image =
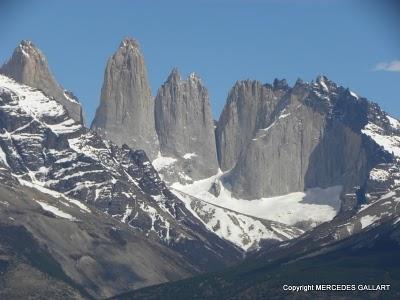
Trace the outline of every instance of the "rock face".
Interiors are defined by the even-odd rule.
[[[180,171],[193,180],[207,178],[217,173],[218,169],[213,120],[207,91],[200,80],[195,74],[191,74],[186,80],[182,80],[177,69],[173,69],[167,80],[158,91],[155,101],[155,121],[157,133],[159,138],[161,155],[176,159],[174,166],[175,172],[171,173],[159,171],[164,175],[166,180],[172,181],[183,180],[179,176]]]
[[[71,118],[83,124],[84,124],[84,114],[81,106],[77,98],[70,92],[65,90],[57,83],[49,69],[47,61],[42,52],[30,41],[22,41],[18,47],[16,47],[10,60],[0,68],[0,73],[4,74],[19,82],[41,90],[50,97],[52,97],[65,107]]]
[[[221,170],[225,171],[234,167],[241,151],[245,149],[249,141],[253,138],[255,133],[258,129],[263,128],[270,119],[280,99],[288,88],[286,82],[276,80],[273,87],[261,84],[259,81],[246,80],[237,82],[230,92],[225,106],[217,124],[216,132],[218,155]]]
[[[128,38],[122,41],[116,53],[109,59],[106,67],[101,95],[100,105],[97,110],[91,128],[97,132],[103,137],[113,141],[119,145],[126,144],[135,149],[143,149],[151,159],[155,158],[159,150],[157,135],[155,130],[154,113],[154,104],[148,82],[146,66],[138,44],[135,40]]]
[[[321,75],[315,83],[307,84],[300,81],[291,89],[277,82],[272,86],[262,86],[256,82],[245,82],[236,85],[231,93],[218,125],[217,133],[221,165],[225,170],[233,168],[224,178],[225,182],[230,188],[235,196],[247,199],[276,196],[315,187],[343,186],[343,194],[354,192],[354,188],[364,186],[368,178],[368,174],[374,165],[393,159],[375,143],[360,132],[368,122],[369,113],[375,106],[365,99],[359,98],[348,90],[335,84]],[[386,118],[381,111],[382,118]]]

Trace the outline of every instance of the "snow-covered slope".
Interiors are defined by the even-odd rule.
[[[300,236],[304,231],[296,227],[247,215],[233,210],[204,201],[177,190],[173,190],[174,194],[185,203],[186,207],[204,223],[209,229],[221,237],[232,242],[246,251],[259,249],[261,242],[270,242],[274,243],[288,240]]]
[[[184,278],[198,273],[198,268],[194,268],[191,262],[168,246],[147,237],[145,232],[133,229],[128,225],[92,206],[89,213],[56,192],[21,185],[16,177],[11,174],[9,169],[0,168],[0,216],[1,280],[0,299],[104,299],[133,288],[138,288]],[[83,297],[74,297],[62,290],[56,281],[60,281],[79,289]]]
[[[400,136],[394,135],[392,131],[387,131],[383,128],[376,124],[370,122],[362,129],[362,133],[372,138],[376,143],[384,148],[384,150],[388,151],[389,153],[393,153],[396,157],[400,157]],[[389,116],[387,116],[388,121],[390,122],[390,126],[395,130],[399,130],[399,121]]]
[[[200,269],[206,270],[213,269],[239,259],[241,252],[232,244],[221,239],[205,227],[202,222],[190,213],[182,202],[169,191],[152,166],[145,153],[140,150],[135,151],[126,146],[119,147],[108,141],[103,140],[96,134],[71,119],[65,109],[56,101],[47,97],[40,91],[18,83],[0,74],[0,149],[2,164],[24,185],[28,185],[56,197],[65,203],[79,207],[86,213],[90,213],[91,209],[85,206],[92,206],[129,225],[132,229],[145,233],[148,237],[173,249],[195,264]],[[196,256],[202,256],[204,260],[198,260]],[[53,213],[63,213],[53,210]]]
[[[257,248],[262,240],[268,240],[278,242],[292,239],[299,236],[306,230],[333,219],[340,210],[340,200],[341,186],[324,189],[316,188],[303,192],[293,193],[277,197],[257,199],[252,201],[234,198],[221,182],[222,172],[217,175],[185,185],[176,182],[171,187],[174,192],[199,219],[211,230],[220,236],[236,244],[245,250],[251,250]],[[218,186],[218,194],[213,193],[214,186]]]
[[[172,185],[173,188],[180,191],[203,200],[211,204],[220,206],[239,213],[258,218],[282,223],[291,226],[295,226],[307,222],[313,227],[321,223],[333,219],[340,209],[340,200],[341,186],[336,186],[324,189],[318,188],[311,189],[304,192],[293,193],[276,197],[256,199],[250,201],[233,197],[231,193],[221,182],[222,173],[206,179],[197,181],[192,184],[184,185],[177,183]],[[220,191],[219,195],[213,195],[210,191],[213,184],[220,185]]]

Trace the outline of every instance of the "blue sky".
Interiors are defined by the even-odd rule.
[[[309,82],[321,74],[380,104],[383,108],[395,116],[400,117],[400,11],[394,1],[376,0],[240,0],[155,1],[115,0],[80,1],[76,0],[60,1],[1,0],[0,5],[0,63],[6,61],[20,40],[29,38],[45,53],[55,77],[65,88],[74,92],[81,100],[88,116],[88,121],[92,119],[99,102],[99,96],[106,62],[124,37],[131,36],[138,40],[144,53],[153,95],[165,80],[173,67],[178,67],[184,76],[193,71],[199,74],[209,91],[215,119],[220,115],[229,90],[237,80],[249,78],[271,83],[275,77],[286,78],[292,85],[298,77]]]

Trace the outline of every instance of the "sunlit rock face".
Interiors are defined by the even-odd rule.
[[[77,121],[84,125],[84,114],[81,105],[76,97],[70,92],[62,88],[55,79],[50,70],[46,59],[42,52],[30,41],[22,41],[15,49],[9,61],[0,68],[0,73],[8,76],[19,82],[41,90],[48,96],[53,98],[65,107],[70,117],[76,121]]]
[[[137,42],[130,37],[122,41],[116,52],[108,61],[104,76],[104,80],[101,92],[100,106],[97,109],[91,128],[103,137],[111,140],[119,145],[126,144],[135,149],[140,149],[144,150],[150,159],[154,159],[159,151],[158,140],[155,128],[154,115],[154,102],[152,98],[147,75],[147,71],[143,56]]]
[[[221,168],[230,171],[224,178],[225,183],[235,196],[247,199],[276,196],[315,187],[343,186],[343,194],[352,192],[355,188],[364,186],[368,178],[369,171],[377,162],[385,162],[391,159],[380,147],[361,132],[373,114],[370,112],[375,108],[374,104],[353,94],[349,90],[337,85],[323,76],[319,76],[315,82],[305,83],[299,80],[292,89],[277,81],[272,85],[261,85],[253,80],[237,83],[231,92],[218,124],[217,135],[217,143]],[[386,118],[384,113],[380,112],[381,118]]]
[[[160,88],[155,99],[155,117],[156,127],[160,143],[160,150],[162,156],[174,158],[174,172],[160,170],[166,180],[173,181],[198,180],[209,177],[217,173],[218,169],[213,119],[207,90],[202,83],[199,77],[193,73],[189,75],[186,80],[182,80],[177,69],[173,69],[167,80]]]

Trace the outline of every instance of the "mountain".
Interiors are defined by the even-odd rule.
[[[115,54],[108,60],[100,104],[91,128],[101,137],[108,139],[119,145],[126,144],[134,149],[144,149],[155,169],[169,188],[173,189],[174,195],[207,229],[244,250],[258,248],[261,240],[282,241],[299,235],[304,231],[299,228],[246,215],[239,212],[233,212],[203,201],[200,197],[192,197],[184,194],[177,184],[191,184],[199,180],[211,178],[219,172],[214,124],[207,90],[199,77],[193,73],[186,79],[182,79],[177,69],[172,70],[166,81],[159,89],[153,103],[147,81],[147,73],[143,56],[136,41],[132,39],[124,39]],[[214,193],[219,190],[219,183],[215,182]],[[153,132],[156,132],[157,141],[154,141]],[[223,214],[223,220],[215,216]]]
[[[375,195],[375,200],[361,206],[353,213],[341,214],[331,221],[323,224],[290,241],[273,245],[252,254],[242,263],[213,274],[207,274],[181,281],[159,285],[119,295],[113,299],[159,299],[162,294],[164,299],[188,298],[193,299],[346,299],[398,299],[400,284],[398,255],[400,248],[400,212],[397,208],[400,201],[400,188],[398,184]],[[342,284],[356,285],[356,291],[315,291],[301,292],[283,291],[282,284],[293,285]],[[390,291],[359,291],[358,284],[362,287],[390,283]]]
[[[115,54],[108,60],[104,76],[104,82],[102,87],[100,104],[97,109],[95,117],[92,123],[91,128],[104,138],[111,140],[118,145],[126,144],[134,149],[143,149],[152,160],[156,157],[159,150],[157,134],[155,129],[154,112],[154,102],[152,98],[147,76],[147,69],[137,41],[130,38],[125,38],[121,43]]]
[[[218,158],[222,171],[211,177],[184,184],[179,182],[171,183],[171,188],[181,194],[180,198],[189,203],[197,216],[207,223],[210,229],[238,245],[234,235],[224,234],[220,228],[229,227],[231,218],[227,212],[234,212],[253,219],[238,228],[255,228],[251,225],[257,220],[279,223],[271,232],[282,230],[292,238],[298,236],[294,232],[303,232],[343,215],[354,214],[361,205],[372,203],[382,195],[397,188],[400,139],[399,122],[380,109],[378,105],[331,81],[322,75],[314,82],[308,83],[298,80],[292,88],[283,80],[275,80],[272,85],[249,80],[237,82],[229,94],[228,99],[217,125],[216,131]],[[263,243],[254,232],[248,231],[245,236],[260,247]],[[242,242],[241,247],[248,251],[254,249]]]
[[[41,90],[48,96],[57,100],[67,110],[70,117],[76,121],[84,125],[84,113],[81,105],[76,97],[69,91],[63,89],[54,78],[48,66],[47,60],[41,51],[30,41],[24,40],[16,47],[9,61],[0,67],[0,73],[12,78],[18,82],[22,83]]]
[[[170,182],[174,182],[178,181],[183,183],[210,177],[218,172],[218,166],[215,141],[214,127],[208,93],[198,76],[194,74],[190,74],[187,80],[182,80],[177,69],[173,69],[167,80],[158,90],[155,100],[155,122],[160,144],[161,156],[152,162],[156,167],[159,166],[158,170],[162,175],[165,181]],[[168,164],[161,163],[169,160],[173,163]]]
[[[199,272],[168,247],[148,238],[145,233],[129,228],[128,224],[123,223],[93,206],[63,196],[54,192],[50,195],[35,188],[20,184],[19,180],[11,174],[8,168],[1,168],[0,199],[0,299],[97,299],[111,296],[126,290],[187,277]]]
[[[380,151],[380,147],[361,131],[367,124],[374,105],[332,82],[320,75],[314,83],[308,84],[300,81],[292,88],[285,87],[285,92],[275,85],[261,85],[255,82],[245,82],[234,88],[218,124],[219,145],[228,145],[220,150],[221,162],[231,162],[232,153],[238,153],[234,164],[227,165],[233,169],[224,177],[234,196],[246,199],[255,199],[276,196],[317,187],[324,188],[339,185],[343,187],[342,195],[350,193],[358,186],[364,186],[371,169],[378,163],[390,162],[391,158],[387,153]],[[244,103],[238,95],[249,93],[249,89],[257,91],[253,99],[245,97],[250,104]],[[231,111],[249,112],[238,120],[244,120],[236,124],[234,115]],[[231,145],[230,140],[240,141],[239,145]],[[232,121],[239,128],[231,130]],[[232,138],[232,132],[238,136]],[[245,109],[238,109],[242,104]]]
[[[399,290],[400,286],[398,254],[400,247],[400,240],[399,217],[349,238],[327,245],[307,245],[303,243],[303,250],[297,254],[299,241],[284,246],[283,250],[278,246],[266,256],[258,258],[254,258],[236,266],[215,274],[208,274],[185,280],[142,289],[117,296],[112,299],[201,299],[337,299],[353,300],[370,299],[398,299],[400,295]],[[354,286],[354,290],[347,291],[335,290],[316,291],[316,285],[339,285],[339,289],[346,285]],[[283,290],[283,284],[290,286],[314,285],[314,290],[296,292]],[[390,285],[389,290],[376,290],[377,285]]]
[[[400,135],[399,129],[391,125],[395,120],[382,111],[377,105],[322,76],[318,76],[315,82],[307,83],[300,80],[291,88],[285,80],[275,80],[271,85],[252,80],[238,81],[229,93],[226,104],[218,121],[213,124],[207,90],[197,76],[191,73],[184,81],[175,68],[157,92],[154,103],[154,115],[142,120],[131,115],[125,118],[126,122],[140,122],[134,126],[117,125],[118,131],[108,136],[115,141],[125,136],[116,144],[129,143],[123,129],[134,128],[129,134],[138,134],[143,127],[154,126],[157,133],[158,143],[152,143],[150,161],[167,185],[193,215],[211,231],[247,251],[260,247],[264,239],[273,242],[294,238],[306,231],[332,219],[342,212],[354,210],[376,191],[377,183],[368,180],[377,170],[385,166],[394,166],[396,158],[381,142],[382,138],[374,139],[367,129],[373,126],[381,129],[384,137]],[[142,74],[132,77],[147,78],[143,58],[134,40],[125,40],[109,62],[106,73],[126,74],[122,70],[130,70],[124,78],[105,80],[103,95],[108,81],[124,84],[114,91],[131,89],[142,95],[150,95],[146,79],[144,92],[137,87],[138,80],[132,82],[124,80],[133,74]],[[104,101],[103,97],[97,113],[105,120],[130,112],[124,105],[115,105],[119,101]],[[145,142],[132,146],[136,149],[146,149],[149,144]],[[136,64],[129,64],[128,54],[133,52]],[[92,127],[104,137],[103,129],[96,128],[97,116]],[[109,110],[103,109],[107,102],[114,107]],[[149,114],[148,110],[140,116]]]
[[[217,145],[241,149],[227,152],[229,159],[224,160],[222,148],[218,150],[220,163],[225,161],[227,170],[213,177],[186,185],[175,184],[179,191],[192,197],[196,195],[204,202],[255,217],[257,216],[306,229],[305,233],[286,242],[263,244],[242,263],[217,273],[203,275],[190,279],[143,289],[120,295],[114,299],[158,299],[162,294],[165,299],[185,298],[198,299],[321,299],[396,299],[400,296],[397,258],[400,245],[399,221],[400,183],[399,163],[400,147],[400,122],[380,109],[378,105],[335,83],[320,75],[315,82],[306,83],[299,80],[293,88],[288,87],[285,82],[277,81],[272,85],[249,81],[237,83],[230,95],[226,106],[217,127]],[[309,292],[284,292],[281,285],[334,284],[354,284],[363,288],[367,285],[381,284],[391,284],[391,291]],[[263,178],[266,188],[277,188],[278,197],[273,190],[261,190],[258,194],[243,197],[246,191],[258,191],[257,187],[264,188],[261,183],[250,188],[245,184],[235,192],[236,180],[251,183],[249,176],[257,183],[258,177]],[[282,190],[279,181],[290,179],[288,173],[301,180],[298,184],[287,182],[286,186],[290,190]],[[308,166],[305,172],[297,168],[299,162]],[[230,135],[240,131],[240,136],[231,141]],[[219,192],[215,194],[213,188],[217,183]],[[273,107],[271,113],[267,108],[267,103]],[[229,162],[236,157],[232,169]],[[269,174],[270,163],[275,172]],[[246,97],[250,97],[250,103],[246,105]],[[200,209],[199,216],[208,209]],[[264,124],[260,116],[267,118]],[[305,224],[307,219],[315,223]],[[265,171],[270,177],[263,177]],[[281,99],[277,96],[282,90]],[[269,186],[270,181],[277,184]]]
[[[96,297],[109,296],[129,287],[149,285],[168,280],[181,278],[195,273],[216,270],[241,260],[243,253],[240,249],[211,232],[165,185],[142,150],[131,150],[127,145],[120,147],[101,137],[72,119],[62,105],[39,90],[20,84],[8,77],[0,75],[0,163],[15,187],[12,196],[18,199],[20,190],[28,189],[26,200],[21,210],[8,195],[3,198],[10,206],[9,215],[16,220],[18,215],[26,215],[30,226],[36,228],[42,225],[53,229],[54,238],[37,235],[47,234],[44,228],[34,232],[27,229],[35,239],[39,239],[51,249],[62,256],[53,257],[73,281],[80,284],[85,291]],[[74,263],[63,258],[88,255],[94,251],[92,246],[84,246],[88,238],[94,245],[101,245],[96,239],[103,227],[113,230],[101,243],[109,245],[103,250],[109,253],[119,253],[108,261],[95,262],[96,258],[84,258],[82,268],[87,267],[89,282],[76,275],[79,271]],[[81,250],[66,247],[64,239],[57,235],[58,231],[74,236],[78,228],[73,224],[89,224],[100,230],[88,233],[83,229],[82,236],[71,244],[82,242]],[[31,217],[31,207],[37,210],[39,206],[59,218],[68,219],[69,228],[50,223],[45,225],[40,218]],[[124,240],[133,235],[139,235],[145,245],[126,249]],[[115,275],[104,279],[102,273],[111,268]],[[120,251],[129,251],[138,261],[128,258]],[[165,257],[169,263],[159,260],[154,257]],[[39,191],[40,195],[32,196],[31,190]],[[121,283],[114,284],[115,277],[120,277]],[[28,224],[21,221],[20,225],[26,228]],[[135,268],[136,276],[132,275],[131,268]],[[30,209],[25,212],[25,205]],[[102,282],[107,279],[107,284]]]
[[[360,273],[360,282],[389,274],[394,286],[398,284],[394,271],[396,265],[385,267],[398,249],[400,182],[400,122],[380,109],[378,105],[322,76],[309,83],[298,80],[293,87],[278,78],[271,85],[252,80],[237,81],[231,91],[219,120],[213,121],[207,89],[197,75],[193,74],[182,80],[177,69],[173,70],[152,100],[144,60],[137,42],[129,38],[122,41],[118,51],[108,60],[100,102],[91,130],[83,126],[82,118],[73,118],[62,94],[46,89],[52,78],[42,54],[29,42],[23,42],[2,70],[7,75],[0,75],[0,275],[0,296],[4,298],[25,298],[33,293],[36,298],[85,299],[111,297],[130,290],[172,281],[178,282],[122,294],[122,298],[159,297],[161,292],[169,297],[220,298],[278,298],[282,288],[275,285],[288,277],[305,282],[323,278],[328,282],[338,278],[323,271],[330,266],[353,277]],[[28,78],[41,82],[41,87],[23,82],[11,74],[30,74],[32,69],[39,73]],[[355,267],[342,264],[353,259],[358,252],[360,265]],[[362,266],[371,266],[379,271],[363,274]],[[184,281],[180,280],[206,272],[210,273]],[[300,271],[313,270],[309,275],[301,277]]]

